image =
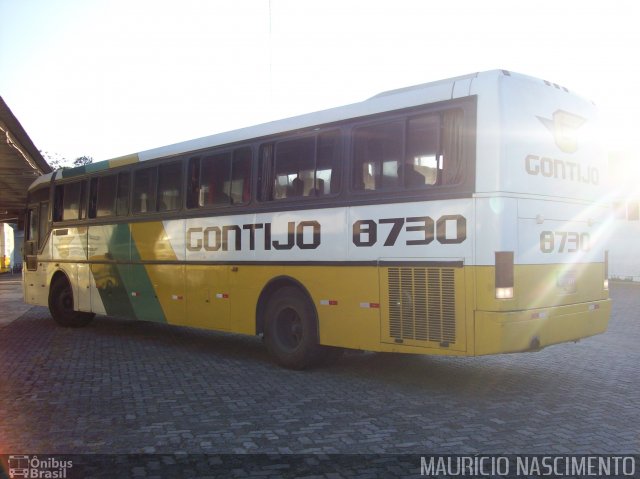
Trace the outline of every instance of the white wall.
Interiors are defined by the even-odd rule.
[[[612,232],[609,243],[609,274],[610,278],[636,281],[640,281],[640,199],[613,201],[613,209]]]

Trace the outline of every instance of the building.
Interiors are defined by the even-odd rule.
[[[9,270],[13,270],[17,265],[15,261],[15,250],[14,231],[13,227],[5,223],[0,223],[0,272],[4,272]]]
[[[608,226],[609,244],[609,277],[615,279],[640,282],[640,184],[640,166],[637,156],[630,154],[622,154],[618,153],[610,156],[611,212],[611,221]]]
[[[0,96],[0,272],[4,272],[22,265],[21,249],[24,225],[23,215],[25,210],[27,190],[34,179],[43,174],[51,171],[51,167],[46,162],[4,100]]]

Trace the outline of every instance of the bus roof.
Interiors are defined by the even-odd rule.
[[[155,159],[166,158],[257,138],[262,138],[290,131],[302,130],[319,125],[335,123],[348,119],[362,117],[399,109],[408,108],[470,95],[472,80],[481,76],[487,78],[498,78],[502,76],[514,76],[542,82],[543,80],[536,79],[504,70],[490,70],[431,82],[383,92],[361,102],[292,117],[203,137],[156,148],[83,166],[61,170],[53,173],[58,178],[74,177],[87,173],[96,172],[129,164]],[[37,179],[32,185],[33,187],[50,180],[51,173]]]

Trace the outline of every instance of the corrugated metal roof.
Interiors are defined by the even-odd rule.
[[[26,205],[26,196],[29,185],[39,176],[45,173],[51,172],[51,168],[44,159],[22,126],[3,99],[0,96],[0,222],[19,222]]]

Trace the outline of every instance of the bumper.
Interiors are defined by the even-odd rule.
[[[502,312],[475,311],[475,355],[480,355],[537,350],[553,344],[577,340],[605,332],[608,324],[611,308],[611,299],[598,301],[524,311]]]

